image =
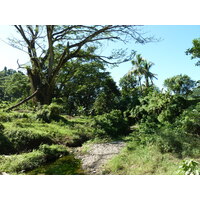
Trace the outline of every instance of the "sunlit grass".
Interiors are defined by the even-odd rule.
[[[177,171],[180,161],[182,161],[171,154],[162,154],[156,146],[144,146],[146,147],[140,146],[136,147],[129,145],[120,154],[114,158],[108,163],[107,164],[104,170],[104,174],[112,174],[133,175],[168,175],[177,174]]]
[[[56,159],[63,155],[67,155],[69,153],[68,152],[67,148],[61,145],[41,145],[38,150],[34,150],[31,152],[19,154],[16,154],[8,156],[0,156],[0,172],[4,172],[13,174],[14,173],[22,173],[28,170],[30,170],[38,167],[48,162]]]

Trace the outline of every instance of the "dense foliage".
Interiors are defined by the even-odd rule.
[[[189,76],[185,75],[178,75],[176,76],[175,76],[171,78],[169,78],[164,81],[164,85],[169,91],[175,93],[173,94],[184,95],[188,95],[191,91],[192,87],[193,89],[195,85],[195,81],[191,80]]]
[[[94,128],[94,134],[98,136],[96,137],[103,138],[112,138],[114,139],[120,136],[127,135],[128,131],[129,130],[127,121],[123,116],[121,111],[119,110],[114,110],[109,113],[108,113],[94,117],[94,121],[92,125]]]
[[[34,60],[34,67],[26,66],[28,74],[5,68],[0,73],[0,168],[0,172],[4,172],[20,174],[34,169],[36,174],[37,168],[68,154],[69,148],[81,146],[87,142],[89,143],[122,140],[127,144],[122,153],[107,165],[103,173],[108,174],[199,174],[199,166],[198,162],[200,153],[200,90],[199,81],[193,81],[188,75],[178,75],[167,79],[163,82],[166,90],[157,88],[153,82],[157,75],[150,71],[154,64],[146,60],[139,54],[131,61],[132,69],[119,80],[119,88],[105,66],[109,62],[95,54],[97,47],[90,45],[84,49],[70,52],[73,59],[66,58],[66,45],[59,44],[51,49],[54,56],[54,62],[50,59],[44,64],[40,73]],[[192,54],[192,58],[199,58],[199,40],[195,40],[192,48],[187,50],[187,54]],[[37,84],[33,86],[33,78],[38,79],[43,88],[37,88],[35,95],[31,96],[32,100],[26,101],[27,97],[36,89]],[[60,62],[64,62],[55,73],[55,78],[49,77],[52,72],[47,66],[55,70]],[[13,110],[7,109],[18,102],[23,102]],[[102,37],[107,37],[108,32],[103,32]],[[74,160],[74,163],[77,167],[80,163]],[[46,99],[47,92],[51,95]],[[118,52],[113,59],[117,58]],[[93,31],[90,26],[88,30]],[[73,171],[68,173],[79,173]],[[104,27],[109,29],[109,25]],[[49,63],[53,62],[54,66]]]
[[[11,101],[28,96],[30,89],[29,83],[28,81],[28,77],[21,72],[19,70],[18,72],[14,70],[10,69],[7,69],[5,66],[4,70],[0,71],[0,99],[1,101],[5,100],[7,101]]]

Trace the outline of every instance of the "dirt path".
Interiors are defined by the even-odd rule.
[[[114,156],[118,154],[125,145],[125,143],[121,141],[117,141],[119,142],[104,143],[98,144],[92,144],[89,148],[85,154],[81,153],[82,149],[80,146],[80,148],[76,148],[74,152],[76,158],[80,159],[82,162],[82,167],[86,172],[88,174],[94,174],[92,175],[98,174],[98,175],[102,174],[102,169],[101,169],[107,161],[111,159]]]

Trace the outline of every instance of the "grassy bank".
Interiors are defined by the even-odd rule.
[[[79,117],[59,116],[61,118],[58,120],[51,120],[50,123],[43,120],[37,119],[37,113],[31,112],[20,112],[14,111],[8,113],[4,112],[0,112],[0,172],[5,172],[11,174],[20,174],[47,164],[63,156],[68,154],[69,147],[82,145],[86,141],[90,139],[91,131],[84,131],[88,130],[87,125],[92,121],[88,118]]]
[[[135,146],[133,142],[132,144],[128,144],[126,148],[118,155],[108,163],[107,164],[104,170],[104,174],[126,175],[168,175],[177,174],[177,171],[181,161],[182,160],[176,157],[172,154],[162,154],[156,146],[148,146],[144,147],[140,146]]]
[[[69,148],[81,146],[86,142],[102,142],[116,140],[122,137],[128,131],[128,125],[122,116],[121,112],[117,111],[110,112],[112,113],[94,117],[73,117],[59,114],[55,115],[49,114],[49,110],[39,110],[39,112],[27,111],[15,111],[7,113],[1,111],[0,120],[0,172],[19,174],[32,170],[32,173],[38,174],[42,173],[44,174],[48,173],[52,174],[56,173],[52,169],[48,170],[43,166],[67,154]],[[70,167],[75,168],[77,161],[68,158],[62,160],[60,166],[63,169],[67,171],[63,172],[58,173],[75,174],[79,173],[79,171],[69,170]],[[41,172],[34,170],[41,167]],[[54,170],[58,172],[58,167],[53,167]]]
[[[43,144],[45,145],[41,145],[38,149],[28,153],[17,154],[8,156],[0,156],[0,170],[1,172],[5,172],[11,174],[16,174],[31,170],[51,161],[52,161],[60,157],[68,154],[66,147],[59,145],[50,145]]]
[[[0,119],[0,172],[5,172],[11,174],[21,174],[31,172],[28,174],[83,174],[80,168],[80,162],[72,157],[65,157],[68,153],[70,147],[76,147],[84,145],[87,142],[92,143],[105,142],[117,140],[123,140],[127,142],[126,146],[120,154],[107,163],[104,169],[104,174],[124,174],[128,175],[151,174],[178,174],[179,167],[182,166],[182,174],[188,173],[191,170],[196,170],[199,166],[195,162],[200,162],[200,139],[198,135],[190,134],[177,122],[177,124],[159,126],[154,123],[143,123],[137,124],[130,129],[126,119],[122,116],[120,112],[115,110],[110,113],[94,117],[73,117],[65,115],[59,115],[51,119],[43,116],[38,117],[38,113],[31,112],[20,112],[14,111],[9,113],[1,112]],[[195,158],[194,162],[183,163],[183,160],[191,160]],[[53,164],[56,159],[60,159]]]
[[[156,127],[147,127],[143,124],[139,124],[135,129],[129,136],[124,138],[127,143],[126,147],[124,148],[122,152],[109,162],[107,164],[104,168],[104,174],[111,174],[134,175],[166,175],[189,174],[200,174],[200,139],[199,135],[189,134],[188,132],[184,132],[181,128],[174,125],[167,125],[160,128]]]

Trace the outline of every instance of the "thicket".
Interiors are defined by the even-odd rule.
[[[138,124],[138,129],[133,134],[136,141],[141,145],[157,145],[162,153],[166,153],[170,152],[175,154],[180,157],[191,156],[198,157],[200,151],[199,122],[200,110],[200,106],[199,102],[196,106],[191,106],[186,109],[187,105],[184,99],[183,104],[176,100],[181,98],[173,97],[171,99],[171,103],[167,106],[164,104],[166,107],[161,109],[161,112],[155,108],[160,107],[159,100],[155,104],[154,110],[149,104],[153,103],[150,101],[146,104],[142,106],[143,115],[140,120]],[[164,114],[162,113],[167,113],[164,119],[160,117]],[[145,111],[146,113],[146,118],[145,115]],[[160,96],[157,97],[160,98]]]
[[[123,117],[123,113],[119,110],[114,110],[109,113],[103,114],[104,115],[95,116],[93,121],[92,126],[94,129],[93,134],[98,138],[102,138],[100,139],[106,138],[110,138],[115,139],[121,136],[124,136],[128,134],[129,130],[128,121]]]
[[[150,91],[147,95],[139,98],[139,102],[141,103],[131,110],[131,117],[135,119],[135,122],[139,122],[137,121],[144,122],[150,120],[150,122],[163,123],[161,124],[169,123],[173,123],[175,118],[181,114],[181,112],[188,107],[188,104],[186,100],[181,96],[175,95],[171,95],[168,93],[163,93],[159,91]]]
[[[182,159],[187,157],[198,158],[200,151],[200,103],[198,103],[198,87],[194,89],[194,82],[188,77],[180,75],[176,77],[176,86],[172,78],[167,80],[168,91],[161,91],[153,85],[152,79],[155,78],[155,74],[147,72],[153,64],[145,62],[139,55],[137,62],[132,62],[138,66],[120,80],[120,90],[116,85],[101,63],[94,62],[82,65],[80,61],[69,63],[61,74],[60,79],[60,86],[62,86],[62,90],[55,90],[53,102],[49,105],[35,105],[31,103],[25,104],[18,108],[16,112],[4,112],[10,105],[5,99],[6,84],[2,90],[3,94],[0,106],[4,111],[0,111],[0,154],[9,154],[30,152],[32,158],[36,153],[39,159],[41,152],[48,156],[44,158],[50,160],[62,154],[62,150],[58,152],[58,148],[49,147],[48,145],[59,144],[72,147],[80,146],[88,140],[100,140],[102,141],[128,139],[134,148],[147,148],[155,147],[162,154],[170,153],[177,157]],[[24,74],[16,75],[22,82],[27,80]],[[12,102],[15,103],[17,98],[14,87],[12,88],[13,94]],[[12,72],[6,75],[7,78],[11,78],[18,72]],[[75,74],[67,75],[67,70],[73,68]],[[80,115],[79,122],[76,121],[76,115]],[[5,79],[5,70],[0,75]],[[86,69],[87,73],[82,74],[82,69]],[[66,78],[69,78],[69,82],[65,83]],[[142,72],[140,67],[138,61],[142,65]],[[28,94],[24,91],[22,96]],[[94,82],[99,75],[99,80]],[[68,120],[73,117],[75,120]],[[79,84],[83,81],[83,86]],[[73,64],[77,67],[76,71]]]
[[[131,38],[140,43],[145,43],[153,38],[145,38],[132,26],[49,26],[45,27],[46,33],[41,26],[15,26],[18,34],[23,35],[24,44],[14,39],[13,44],[17,41],[17,47],[27,45],[32,65],[24,67],[28,74],[5,68],[0,73],[0,154],[24,153],[20,155],[12,155],[8,158],[0,156],[0,170],[6,170],[10,172],[18,172],[22,170],[28,170],[61,156],[66,153],[66,146],[80,146],[88,140],[113,140],[126,139],[130,142],[127,147],[126,152],[122,157],[121,162],[127,158],[133,158],[132,149],[142,153],[150,151],[154,157],[162,160],[165,154],[171,154],[181,158],[190,157],[199,158],[200,150],[200,89],[199,82],[194,81],[187,75],[178,75],[164,80],[165,91],[161,91],[152,83],[158,76],[150,71],[155,63],[146,60],[139,54],[132,53],[127,56],[124,50],[116,50],[109,56],[103,56],[98,54],[101,41],[120,40],[126,42]],[[132,59],[132,69],[120,79],[119,87],[106,69],[106,64],[115,65]],[[191,54],[192,58],[200,58],[199,47],[200,40],[196,38],[193,42],[193,47],[187,50],[185,54]],[[193,162],[184,162],[181,169],[189,173],[196,170],[197,163]],[[44,46],[40,37],[47,38],[50,44],[40,57],[35,57],[37,50]],[[34,93],[32,100],[23,104],[19,107],[13,106],[27,97]],[[17,112],[4,112],[15,108]],[[156,164],[151,163],[151,167],[156,168]],[[159,150],[159,157],[155,156]],[[55,146],[59,144],[65,146]]]

